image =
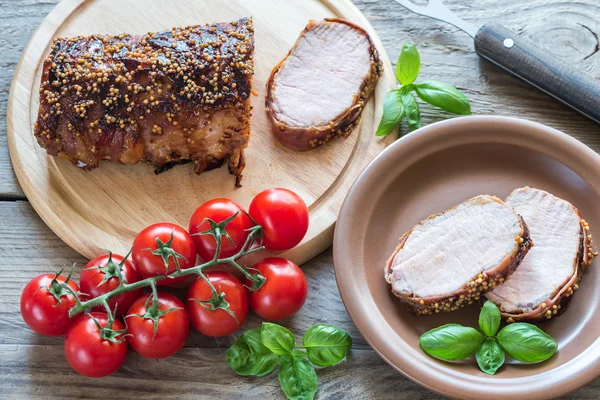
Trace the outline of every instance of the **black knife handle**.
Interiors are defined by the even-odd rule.
[[[475,37],[475,49],[478,54],[566,104],[591,119],[600,124],[600,84],[594,79],[582,72],[575,69],[536,46],[531,42],[517,36],[514,32],[496,23],[487,23],[479,29]]]

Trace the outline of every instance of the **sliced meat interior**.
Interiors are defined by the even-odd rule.
[[[575,291],[582,272],[594,257],[588,224],[583,220],[579,212],[572,204],[545,191],[527,187],[514,190],[505,202],[521,215],[529,227],[535,246],[510,278],[485,296],[498,305],[507,321],[549,319],[561,313]]]
[[[308,150],[318,146],[337,136],[346,136],[350,134],[374,88],[382,69],[376,49],[366,31],[347,21],[336,19],[329,19],[322,21],[310,21],[289,53],[274,69],[267,85],[266,109],[272,122],[274,135],[285,145],[298,150]]]
[[[419,223],[399,239],[400,243],[388,261],[385,270],[385,278],[391,285],[393,294],[409,305],[410,310],[419,314],[429,315],[435,312],[455,310],[478,299],[481,295],[503,281],[516,269],[531,246],[528,228],[521,217],[510,207],[498,198],[486,195],[480,195],[464,202],[442,213],[434,215]]]

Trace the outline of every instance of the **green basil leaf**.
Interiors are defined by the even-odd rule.
[[[288,329],[276,324],[264,322],[261,329],[261,338],[262,344],[275,354],[280,355],[291,353],[295,345],[295,339],[293,334]]]
[[[405,112],[409,129],[411,132],[421,127],[421,120],[419,107],[417,102],[415,98],[412,94],[407,92],[403,92],[401,97]]]
[[[526,323],[513,323],[503,328],[497,335],[498,342],[509,355],[519,361],[532,363],[546,360],[556,353],[558,346],[555,340],[540,329],[533,325]]]
[[[348,353],[352,345],[352,339],[348,333],[333,326],[325,324],[317,324],[309,329],[305,334],[303,338],[303,347],[307,349],[308,357],[313,364],[320,366],[331,366],[341,361]]]
[[[226,352],[226,359],[229,366],[238,374],[244,376],[262,376],[272,372],[278,363],[278,356],[272,352],[261,343],[261,328],[254,329],[245,331]]]
[[[398,126],[404,117],[405,114],[404,107],[401,100],[401,94],[400,90],[392,90],[386,94],[384,98],[383,113],[382,117],[376,132],[376,136],[385,136],[391,132],[394,128]]]
[[[435,357],[445,360],[461,360],[466,358],[473,354],[479,347],[485,338],[476,329],[456,324],[448,324],[428,331],[420,337],[419,343],[422,349],[427,353]]]
[[[470,103],[466,97],[458,90],[454,87],[444,82],[431,81],[415,84],[415,90],[418,96],[424,101],[442,109],[456,114],[467,115],[471,113]]]
[[[489,336],[494,336],[498,331],[500,325],[501,319],[501,314],[499,309],[493,302],[488,300],[483,306],[480,313],[478,323],[479,321],[479,326],[483,333]]]
[[[281,388],[288,399],[309,400],[313,399],[318,389],[317,375],[313,366],[306,357],[302,358],[297,358],[285,357],[281,359],[281,365],[278,374],[278,378]]]
[[[302,350],[293,350],[290,354],[291,357],[295,359],[303,359],[307,357],[307,352]]]
[[[414,82],[420,71],[421,62],[419,53],[416,47],[411,43],[406,43],[403,47],[398,59],[396,70],[396,76],[399,82],[404,85]]]
[[[490,375],[494,375],[497,370],[504,364],[505,358],[504,350],[499,345],[495,338],[488,337],[485,340],[476,351],[476,359],[479,366],[482,371]]]

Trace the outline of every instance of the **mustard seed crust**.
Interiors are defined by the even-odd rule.
[[[238,185],[244,166],[244,150],[248,144],[250,132],[250,97],[253,72],[254,30],[251,17],[232,22],[183,27],[139,36],[123,34],[117,36],[97,35],[55,39],[50,55],[45,59],[40,90],[40,107],[34,130],[38,143],[51,155],[66,159],[84,170],[97,168],[100,160],[108,160],[128,164],[147,162],[155,166],[158,172],[189,161],[195,162],[195,172],[200,173],[228,159],[230,172],[236,175]]]
[[[592,236],[589,232],[589,225],[581,216],[577,210],[580,220],[581,231],[580,232],[580,247],[575,261],[576,269],[572,278],[567,281],[565,285],[557,290],[554,295],[543,301],[533,310],[525,312],[514,312],[510,313],[501,310],[502,317],[509,323],[524,321],[545,321],[550,320],[562,314],[567,308],[575,292],[578,290],[580,281],[583,273],[591,263],[596,254],[593,249],[593,240]]]
[[[519,216],[521,232],[515,239],[518,244],[514,253],[503,260],[501,264],[489,271],[480,273],[472,278],[470,282],[466,283],[457,291],[439,296],[429,297],[420,297],[410,293],[399,293],[392,289],[392,293],[408,306],[409,311],[418,315],[431,315],[442,312],[450,312],[479,301],[483,294],[507,280],[518,267],[529,250],[534,244],[531,239],[529,229],[523,219]],[[391,284],[391,277],[393,261],[396,255],[403,247],[414,228],[402,236],[398,246],[387,261],[385,269],[386,280]],[[444,213],[431,215],[428,219],[433,218]],[[457,208],[454,207],[444,212]]]

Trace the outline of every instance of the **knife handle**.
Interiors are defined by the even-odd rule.
[[[531,42],[518,36],[508,29],[496,23],[487,23],[480,28],[475,37],[475,49],[478,54],[576,110],[577,111],[600,124],[600,84],[594,79],[582,72],[575,69],[536,46]]]

